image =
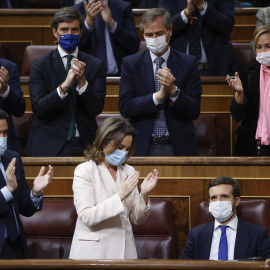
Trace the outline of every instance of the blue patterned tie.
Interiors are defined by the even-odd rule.
[[[162,102],[158,107],[158,111],[157,118],[155,122],[155,124],[153,132],[154,133],[156,137],[161,137],[167,133],[167,129],[164,111]],[[157,57],[154,61],[156,63],[156,67],[155,76],[154,76],[156,92],[160,91],[161,87],[161,85],[158,81],[158,78],[156,77],[158,70],[162,68],[162,64],[165,60],[161,57]]]
[[[15,219],[12,201],[9,201],[8,204],[10,208],[8,212],[6,214],[6,222],[7,236],[10,240],[15,241],[18,236],[18,232]],[[6,182],[3,175],[1,168],[0,170],[0,189],[6,186]]]
[[[76,94],[73,86],[71,86],[70,90],[72,98],[72,111],[70,127],[69,132],[67,139],[67,141],[69,141],[74,137],[76,132],[75,119],[75,94]],[[66,69],[67,73],[68,73],[71,66],[71,62],[73,57],[75,56],[71,55],[66,55],[67,61]]]
[[[218,260],[228,260],[228,246],[227,242],[226,229],[228,226],[226,225],[220,225],[221,233],[219,248],[218,256]]]

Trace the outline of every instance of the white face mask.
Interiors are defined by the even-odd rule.
[[[2,156],[7,149],[7,137],[0,137],[0,156]]]
[[[156,38],[149,38],[145,37],[146,44],[148,49],[154,53],[155,54],[159,54],[165,51],[165,50],[168,45],[168,42],[167,44],[166,39],[169,32],[167,32],[167,34]]]
[[[234,213],[235,210],[232,209],[232,202],[230,201],[214,201],[216,202],[211,202],[209,205],[209,212],[214,216],[216,220],[222,223],[226,221],[231,218]]]
[[[270,51],[264,51],[266,52],[257,53],[256,59],[260,64],[265,66],[268,67],[270,66]]]

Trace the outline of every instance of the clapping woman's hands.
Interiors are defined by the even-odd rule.
[[[120,196],[121,201],[128,197],[134,189],[138,183],[140,174],[138,171],[135,171],[133,175],[130,175],[132,176],[127,175],[122,184],[120,191],[118,192],[119,198]]]
[[[141,194],[143,197],[148,195],[155,187],[157,183],[158,179],[158,172],[155,168],[154,171],[148,174],[146,178],[144,180],[141,185]]]

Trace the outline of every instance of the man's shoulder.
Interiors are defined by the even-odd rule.
[[[243,228],[248,229],[248,230],[253,232],[253,234],[256,234],[254,233],[259,232],[267,230],[266,228],[255,224],[244,221],[240,219],[238,219],[238,230],[239,228],[241,229]]]
[[[51,61],[52,58],[56,57],[57,53],[58,53],[60,58],[60,53],[59,55],[57,48],[53,50],[44,55],[38,57],[34,59],[32,63],[36,63],[41,64],[46,62]]]
[[[202,232],[206,230],[207,229],[212,228],[210,227],[214,228],[214,221],[212,221],[210,222],[204,223],[192,228],[191,230],[193,234],[197,234]]]
[[[83,59],[87,61],[89,61],[95,65],[102,65],[103,61],[96,57],[90,55],[81,51],[80,52],[79,50],[78,55],[79,60],[83,60]]]
[[[7,68],[18,66],[16,64],[6,59],[0,58],[0,66],[2,66],[6,68]]]
[[[17,152],[7,149],[4,154],[3,153],[2,159],[6,159],[7,161],[11,161],[12,158],[21,159],[21,156]]]
[[[127,56],[123,58],[123,62],[134,63],[140,62],[144,60],[147,57],[149,57],[151,60],[149,50],[147,50],[143,52],[130,55]]]
[[[182,60],[183,61],[191,62],[196,61],[196,57],[195,56],[180,52],[180,51],[175,50],[171,48],[170,49],[170,57],[175,57]]]

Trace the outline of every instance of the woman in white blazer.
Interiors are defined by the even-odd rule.
[[[126,159],[133,155],[135,147],[135,130],[129,122],[121,117],[112,117],[105,120],[98,129],[95,141],[92,146],[88,146],[85,152],[85,155],[88,161],[77,166],[75,170],[73,183],[74,201],[78,217],[70,251],[70,259],[136,259],[137,255],[132,228],[130,221],[135,224],[142,224],[147,220],[150,210],[150,200],[147,195],[154,189],[158,179],[158,173],[156,169],[146,177],[141,185],[141,192],[139,193],[137,186],[139,179],[139,172],[135,171],[134,168],[126,164]]]

